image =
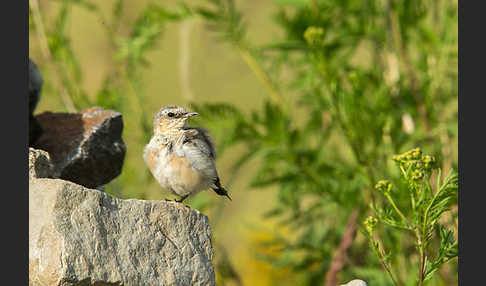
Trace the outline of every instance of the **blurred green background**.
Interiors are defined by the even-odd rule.
[[[390,156],[417,146],[435,155],[444,171],[457,168],[457,1],[389,1],[273,0],[221,1],[154,1],[29,0],[29,56],[37,63],[45,82],[40,102],[35,113],[77,111],[95,105],[122,112],[124,121],[123,137],[127,150],[122,174],[106,186],[106,191],[115,197],[160,200],[173,197],[161,188],[151,176],[142,159],[143,147],[150,140],[153,116],[164,105],[175,104],[198,110],[202,117],[193,122],[209,129],[216,142],[217,164],[222,183],[229,190],[233,201],[225,200],[208,190],[184,202],[208,215],[212,227],[216,254],[215,261],[218,285],[323,285],[333,251],[337,248],[351,210],[359,206],[360,219],[370,212],[366,209],[373,196],[372,186],[384,176],[399,178]],[[359,231],[338,280],[343,283],[355,278],[365,279],[370,285],[391,285],[377,260],[367,248],[366,240]],[[409,272],[407,266],[414,265],[413,246],[407,239],[388,232],[396,255],[393,265],[402,266],[401,275],[404,285],[414,285],[416,273]],[[457,285],[457,262],[453,261],[428,283],[432,285]],[[445,222],[457,230],[457,203]],[[253,159],[236,168],[234,163],[248,157]],[[302,176],[300,163],[310,167]],[[299,227],[286,223],[284,219],[296,221]],[[275,153],[292,155],[276,159]],[[338,91],[342,88],[342,97],[333,97]]]

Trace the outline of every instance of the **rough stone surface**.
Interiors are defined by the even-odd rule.
[[[122,114],[98,107],[94,107],[78,113],[59,113],[45,112],[35,117],[44,131],[41,136],[31,147],[47,151],[51,157],[56,177],[83,185],[89,188],[95,188],[106,184],[119,175],[121,171],[126,151],[125,145],[121,137],[123,128]]]
[[[53,166],[52,166],[49,155],[46,151],[29,148],[29,179],[38,178],[53,178],[54,176]]]
[[[61,179],[34,178],[29,181],[29,286],[51,285],[61,286],[74,285],[131,285],[135,286],[182,285],[215,285],[215,276],[212,264],[213,252],[211,244],[211,230],[206,216],[179,203],[161,201],[125,200],[115,198],[97,190],[90,189]]]
[[[367,286],[367,283],[365,281],[357,279],[355,279],[351,281],[346,284],[340,285],[343,286]]]

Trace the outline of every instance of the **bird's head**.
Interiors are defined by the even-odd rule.
[[[186,111],[183,107],[172,105],[168,105],[159,110],[156,114],[154,120],[154,132],[158,134],[163,133],[169,131],[180,129],[186,126],[187,119],[199,113],[195,112],[190,112]]]

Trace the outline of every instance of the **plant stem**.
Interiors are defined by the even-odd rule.
[[[405,179],[408,179],[407,173],[404,169],[401,163],[400,165],[400,169]]]
[[[283,102],[283,98],[274,85],[266,72],[262,69],[260,65],[248,49],[240,47],[238,49],[242,57],[246,63],[268,90],[271,97],[274,102],[281,107],[284,108]]]
[[[400,62],[403,70],[408,76],[409,83],[413,98],[417,106],[417,111],[424,125],[426,133],[430,131],[430,124],[428,118],[427,110],[423,102],[423,96],[420,94],[419,89],[417,82],[417,78],[411,66],[409,58],[407,53],[403,45],[402,34],[401,32],[400,21],[394,6],[394,1],[390,0],[387,9],[387,13],[389,25],[394,43],[394,47],[400,58]]]
[[[412,210],[415,210],[415,196],[414,192],[410,192],[410,196],[411,200]]]
[[[52,64],[54,72],[54,80],[58,86],[60,92],[61,100],[68,111],[69,112],[75,112],[77,111],[72,100],[70,95],[63,84],[60,78],[60,73],[58,67],[54,61],[48,44],[46,35],[42,19],[39,8],[38,0],[30,0],[29,3],[32,10],[34,21],[37,28],[40,46],[42,53],[44,57],[48,62]]]
[[[193,22],[190,20],[185,20],[180,25],[180,32],[179,49],[180,53],[179,62],[179,81],[181,90],[181,94],[184,101],[186,103],[193,101],[193,94],[191,89],[190,78],[190,66],[191,54],[190,48],[191,30]]]
[[[391,279],[393,283],[395,286],[399,286],[400,284],[396,281],[390,268],[386,262],[385,258],[383,254],[379,249],[378,243],[377,242],[375,246],[375,243],[371,235],[370,238],[370,240],[372,245],[372,249],[373,249],[375,253],[378,257],[382,266],[385,270]]]
[[[427,236],[426,231],[427,231],[428,215],[430,209],[439,194],[440,194],[441,190],[439,187],[425,210],[423,218],[423,222],[420,234],[418,229],[416,232],[417,242],[418,243],[420,259],[419,272],[419,278],[418,285],[421,286],[423,285],[423,280],[425,279],[426,269],[426,265],[427,257],[425,253],[425,246],[422,240],[422,238]],[[440,181],[440,175],[441,173],[439,169],[439,176],[437,180]],[[436,184],[439,186],[439,183]]]
[[[337,96],[334,92],[330,91],[332,103],[334,107],[334,111],[335,117],[338,123],[343,130],[344,136],[350,147],[357,161],[362,167],[366,169],[366,173],[372,185],[375,180],[375,178],[372,170],[366,162],[366,161],[362,156],[360,151],[359,146],[357,146],[355,141],[351,137],[350,132],[348,127],[344,121],[338,101]],[[369,199],[372,203],[376,203],[372,189],[368,193]],[[326,81],[325,71],[321,70],[323,77]]]
[[[319,14],[319,7],[318,0],[313,0],[313,4],[312,2],[313,7],[313,11],[316,16]]]
[[[423,285],[425,270],[425,265],[426,257],[424,253],[424,248],[423,243],[420,238],[419,243],[419,253],[420,257],[419,270],[419,275],[418,286],[422,286]]]
[[[401,218],[407,225],[408,228],[411,228],[410,224],[408,220],[399,209],[396,205],[391,197],[388,193],[385,193],[385,196],[388,200],[394,209]]]
[[[326,274],[326,281],[325,285],[330,286],[338,286],[338,273],[342,270],[347,250],[351,247],[355,237],[357,226],[357,221],[359,214],[359,207],[356,207],[351,214],[342,237],[339,247],[332,259],[329,269]]]

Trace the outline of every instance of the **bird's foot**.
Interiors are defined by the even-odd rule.
[[[181,203],[189,196],[187,194],[186,196],[182,196],[178,201],[177,199],[174,201]]]

